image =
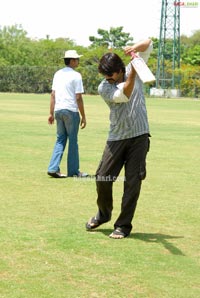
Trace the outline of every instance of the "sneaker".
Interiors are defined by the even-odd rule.
[[[52,177],[55,178],[67,178],[67,176],[59,172],[48,172],[47,174]]]
[[[88,174],[83,172],[79,172],[79,175],[78,173],[77,177],[82,178],[88,177]]]

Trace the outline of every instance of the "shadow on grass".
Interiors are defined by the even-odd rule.
[[[180,255],[185,256],[185,254],[173,244],[170,241],[170,239],[176,239],[185,238],[182,236],[174,236],[157,233],[135,233],[129,236],[131,237],[131,238],[144,241],[147,242],[157,243],[161,244],[172,254],[176,255]]]
[[[171,254],[185,256],[185,254],[173,244],[169,241],[172,239],[176,239],[185,238],[182,236],[173,236],[164,234],[156,233],[133,233],[127,238],[130,239],[134,239],[143,241],[148,242],[162,244]],[[98,229],[94,231],[96,232],[100,232],[108,236],[112,233],[113,230],[111,229]]]

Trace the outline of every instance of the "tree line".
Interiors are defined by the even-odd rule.
[[[82,74],[85,92],[87,94],[97,94],[97,87],[102,78],[98,71],[98,62],[101,56],[109,51],[114,51],[121,56],[126,64],[131,59],[123,54],[123,47],[134,42],[134,38],[128,33],[123,32],[123,27],[119,27],[115,28],[111,27],[109,31],[102,29],[97,29],[98,37],[93,36],[89,36],[91,46],[85,47],[78,45],[72,40],[68,38],[62,38],[52,39],[48,36],[44,39],[32,39],[28,37],[27,32],[23,29],[21,25],[0,27],[0,92],[48,93],[50,94],[53,75],[55,71],[65,66],[61,58],[66,50],[73,49],[82,54],[79,66],[77,70]],[[200,97],[200,30],[196,30],[190,38],[182,34],[181,39],[181,65],[178,71],[181,77],[181,81],[180,88],[182,96],[195,97]],[[154,48],[149,60],[149,65],[154,74],[156,74],[158,49],[159,39],[151,37],[154,43]],[[155,86],[152,84],[145,87],[145,91],[148,92],[149,88]],[[171,72],[170,63],[167,71]]]

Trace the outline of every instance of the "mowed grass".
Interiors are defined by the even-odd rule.
[[[124,181],[116,181],[114,185],[114,207],[112,220],[91,233],[85,231],[85,222],[96,213],[96,198],[95,181],[91,179],[51,179],[46,173],[55,140],[55,126],[50,126],[46,123],[49,112],[49,95],[17,94],[0,94],[0,159],[1,163],[0,186],[0,298],[169,298],[192,298],[200,297],[199,261],[200,233],[199,215],[200,177],[200,101],[192,99],[147,99],[147,105],[152,138],[150,151],[147,160],[147,177],[144,181],[136,212],[130,237],[122,240],[114,240],[107,237],[113,229],[113,224],[119,212]],[[80,170],[95,174],[107,138],[109,110],[99,96],[85,96],[84,100],[87,117],[87,127],[79,132]],[[61,163],[61,171],[66,173],[66,152]]]

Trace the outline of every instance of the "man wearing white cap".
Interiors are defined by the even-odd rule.
[[[79,64],[79,58],[83,55],[79,55],[75,50],[67,50],[63,58],[66,66],[55,73],[53,79],[51,96],[50,101],[50,114],[48,118],[48,123],[53,125],[55,116],[57,127],[57,138],[49,165],[47,174],[55,178],[63,178],[77,176],[82,178],[88,175],[79,171],[79,161],[78,138],[79,124],[83,130],[86,125],[86,120],[82,95],[84,92],[82,77],[80,73],[74,70]],[[69,141],[67,159],[67,176],[60,172],[60,163],[68,140]]]

